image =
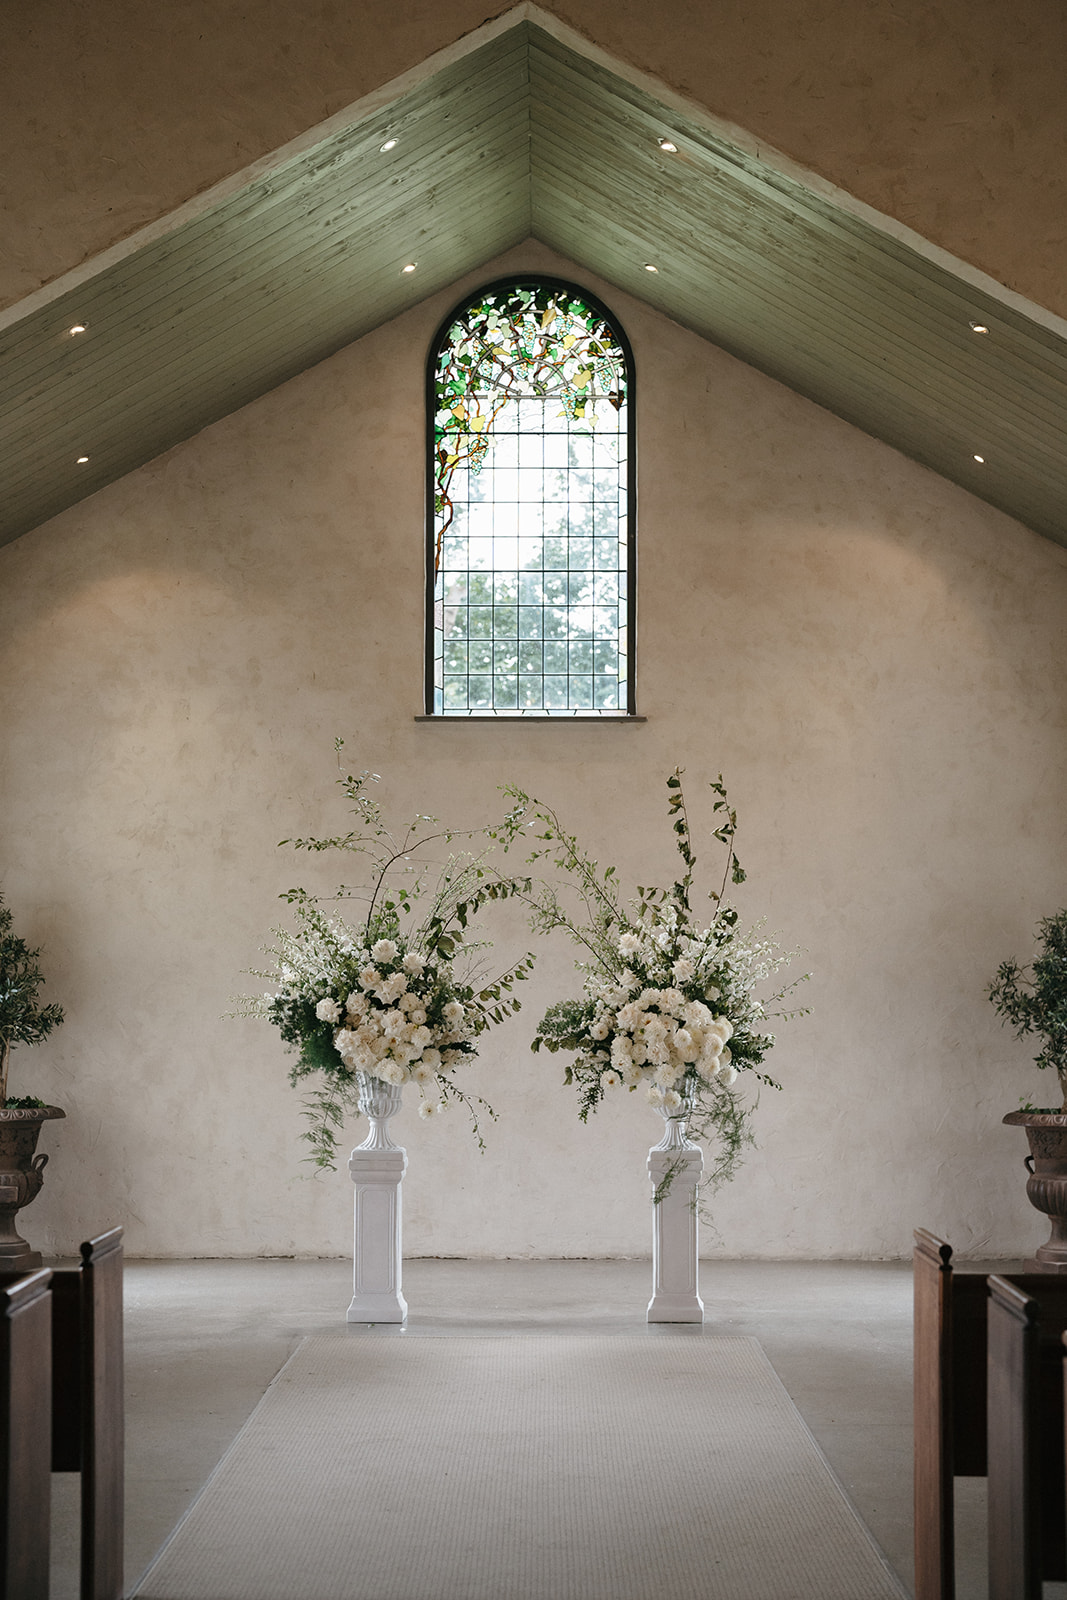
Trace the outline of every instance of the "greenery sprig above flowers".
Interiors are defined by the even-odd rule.
[[[721,777],[710,785],[717,824],[712,835],[727,851],[721,883],[707,895],[715,910],[706,926],[696,922],[691,901],[696,863],[679,767],[667,780],[669,814],[684,870],[668,887],[637,887],[636,898],[623,902],[614,865],[601,869],[548,805],[515,787],[505,790],[515,805],[499,834],[507,850],[521,839],[533,842],[529,863],[550,862],[560,875],[557,884],[537,880],[525,895],[536,931],[563,930],[582,950],[583,995],[551,1005],[540,1022],[531,1048],[573,1052],[564,1080],[579,1088],[582,1121],[613,1090],[644,1085],[649,1102],[667,1114],[689,1115],[692,1135],[715,1142],[709,1181],[714,1188],[733,1175],[745,1145],[753,1142],[750,1125],[753,1102],[742,1093],[741,1077],[774,1089],[782,1087],[760,1067],[775,1038],[766,1026],[770,1018],[801,1014],[779,1006],[801,978],[766,996],[761,993],[766,981],[792,958],[771,940],[740,931],[738,912],[724,900],[728,884],[746,879],[733,847],[737,821]],[[669,1177],[653,1197],[661,1199]]]
[[[1031,964],[1029,974],[1013,959],[1002,962],[987,992],[998,1014],[1014,1028],[1017,1038],[1032,1033],[1042,1036],[1044,1041],[1035,1061],[1039,1068],[1053,1067],[1058,1074],[1062,1111],[1067,1112],[1067,908],[1039,922],[1037,932],[1042,949]]]
[[[267,1018],[298,1056],[289,1081],[316,1080],[305,1103],[313,1163],[332,1170],[336,1163],[337,1137],[346,1113],[357,1110],[360,1073],[394,1084],[415,1083],[421,1092],[420,1115],[440,1114],[450,1098],[465,1104],[482,1149],[478,1110],[496,1116],[484,1100],[463,1090],[453,1076],[456,1067],[476,1053],[476,1039],[493,1024],[521,1008],[512,986],[528,977],[535,960],[529,953],[498,976],[487,978],[480,965],[489,943],[467,940],[468,925],[484,904],[529,889],[529,880],[510,881],[487,869],[488,848],[479,855],[449,855],[435,875],[419,853],[473,834],[437,828],[435,818],[417,814],[401,833],[392,834],[368,788],[380,779],[366,770],[357,776],[342,772],[339,781],[358,822],[345,836],[286,839],[280,843],[313,852],[336,850],[366,857],[371,868],[363,890],[339,886],[333,901],[365,900],[366,910],[356,925],[323,908],[318,897],[299,887],[280,895],[295,909],[296,928],[276,930],[266,953],[275,958],[273,968],[252,974],[272,982],[273,992],[239,1001],[238,1014]],[[336,740],[339,763],[344,741]]]
[[[39,964],[40,949],[31,947],[12,932],[13,914],[0,897],[0,1107],[13,1109],[42,1107],[44,1102],[33,1096],[10,1100],[6,1097],[11,1046],[15,1044],[33,1045],[41,1042],[65,1019],[62,1007],[55,1003],[40,1005],[38,998],[39,988],[45,980]]]

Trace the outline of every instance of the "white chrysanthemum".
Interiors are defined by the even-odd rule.
[[[721,1075],[727,1085],[732,1085],[736,1080],[738,1076],[737,1069],[733,1067],[731,1063],[726,1063],[721,1066]]]
[[[443,1064],[441,1052],[436,1048],[431,1046],[424,1049],[421,1056],[421,1064],[432,1073],[436,1073]]]
[[[674,1049],[685,1063],[698,1061],[702,1053],[701,1042],[690,1033],[688,1029],[680,1028],[675,1031],[673,1042]]]
[[[608,1018],[601,1016],[592,1023],[588,1030],[591,1038],[599,1042],[607,1039],[611,1031],[610,1022]]]
[[[444,1005],[443,1012],[444,1019],[454,1027],[458,1023],[463,1020],[465,1014],[463,1005],[458,1000],[451,1000]]]
[[[340,1007],[336,1000],[326,997],[319,1001],[316,1007],[315,1013],[318,1020],[334,1025],[340,1021]]]
[[[379,1065],[379,1074],[384,1081],[393,1085],[400,1085],[404,1083],[406,1076],[404,1066],[394,1060],[387,1060]]]
[[[648,1101],[651,1105],[655,1106],[662,1105],[664,1098],[664,1089],[655,1083],[650,1083],[646,1091]]]
[[[424,971],[425,963],[422,957],[415,952],[409,952],[404,956],[402,964],[406,972],[414,976],[420,976]]]
[[[631,1033],[641,1026],[644,1019],[645,1014],[639,1003],[631,1002],[621,1007],[617,1014],[616,1021],[616,1027],[622,1031]]]
[[[710,1030],[718,1034],[724,1046],[733,1035],[733,1027],[728,1018],[721,1016],[716,1016],[710,1025]]]
[[[665,1088],[671,1088],[678,1079],[682,1072],[683,1068],[668,1061],[657,1065],[654,1075],[654,1082]]]
[[[632,1041],[624,1034],[617,1033],[612,1040],[610,1054],[613,1065],[624,1072],[633,1060],[632,1052],[633,1048]]]
[[[371,959],[378,963],[389,963],[395,960],[399,953],[398,948],[394,942],[386,937],[375,943],[371,949]]]
[[[433,1035],[431,1031],[427,1026],[423,1024],[415,1027],[410,1035],[412,1043],[418,1047],[420,1051],[433,1042]]]
[[[669,1089],[663,1096],[663,1102],[664,1107],[671,1110],[675,1110],[682,1105],[682,1097],[675,1089]]]

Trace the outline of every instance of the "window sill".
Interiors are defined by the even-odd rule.
[[[471,713],[455,715],[437,714],[418,714],[413,718],[417,722],[463,725],[474,722],[508,725],[568,725],[572,723],[611,725],[642,723],[647,721],[646,716],[623,714],[606,716],[602,715],[522,713],[486,714]]]

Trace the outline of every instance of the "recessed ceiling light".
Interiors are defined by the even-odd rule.
[[[659,269],[655,264],[650,263],[646,263],[644,268],[647,272],[654,273],[658,273]]]
[[[668,153],[676,153],[679,147],[668,138],[662,137],[657,141],[660,149]]]
[[[396,147],[397,142],[396,138],[391,137],[384,142],[379,148],[381,153],[386,153]]]
[[[80,324],[75,324],[69,328],[68,332],[72,335],[77,335],[87,331],[86,325]]]
[[[89,462],[89,457],[84,455],[77,458],[77,464],[85,464]]]
[[[409,262],[403,266],[402,271],[405,274],[410,274],[416,270],[417,262]]]
[[[978,321],[972,320],[968,323],[972,331],[977,334],[985,334],[989,332],[988,326]]]
[[[973,458],[975,462],[980,464],[984,464],[985,460],[984,456],[978,454],[974,454]]]

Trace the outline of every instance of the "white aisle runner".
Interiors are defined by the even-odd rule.
[[[756,1340],[712,1337],[378,1337],[307,1338],[288,1362],[135,1593],[144,1600],[900,1600],[905,1594],[857,1518]]]

